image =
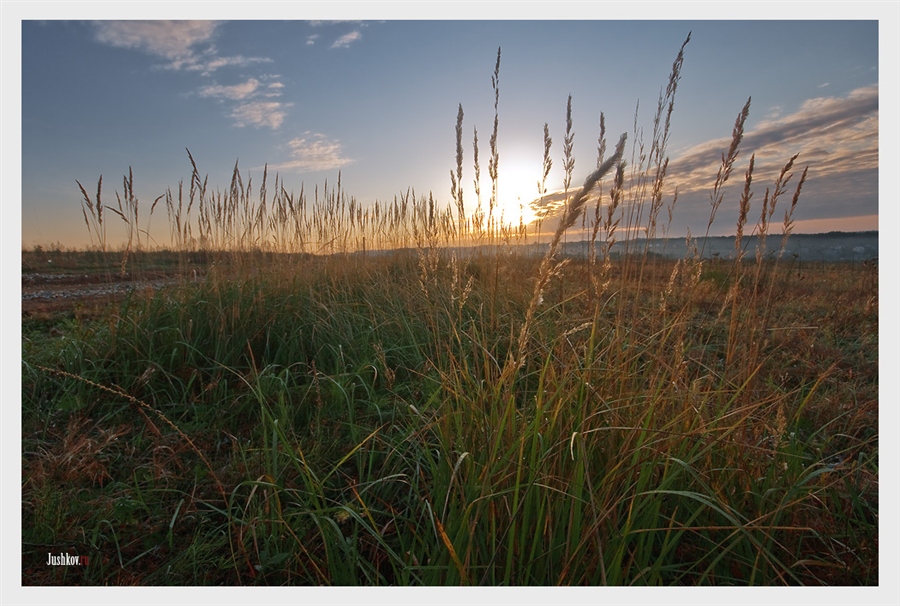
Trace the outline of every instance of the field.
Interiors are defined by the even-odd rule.
[[[540,255],[527,252],[531,226],[495,224],[492,199],[469,214],[459,188],[447,208],[415,194],[364,210],[337,185],[310,200],[261,183],[257,194],[235,174],[231,189],[213,195],[194,164],[190,186],[156,198],[168,213],[171,243],[154,251],[142,236],[129,174],[116,207],[82,187],[84,219],[95,246],[89,251],[23,251],[23,285],[51,281],[35,274],[71,274],[73,282],[133,282],[143,287],[64,297],[56,305],[22,304],[22,584],[27,585],[878,585],[878,270],[872,262],[794,264],[782,258],[806,172],[795,177],[792,157],[776,182],[751,204],[752,160],[746,172],[733,258],[712,257],[688,240],[683,258],[666,259],[641,246],[637,235],[654,238],[661,211],[676,205],[664,197],[665,144],[682,55],[678,55],[654,124],[654,138],[625,175],[625,136],[580,188],[572,188]],[[737,157],[749,104],[739,114],[712,191],[712,222]],[[568,258],[562,241],[584,216],[591,254]],[[48,553],[89,556],[88,566],[47,566]],[[106,237],[110,219],[127,227],[125,243],[116,248]],[[777,254],[745,246],[752,231],[754,247],[768,237]],[[779,231],[770,222],[776,207],[785,214]],[[452,182],[463,179],[460,153]],[[494,145],[488,171],[498,170]]]

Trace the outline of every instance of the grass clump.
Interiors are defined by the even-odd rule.
[[[256,201],[236,168],[231,191],[212,196],[194,165],[188,197],[165,195],[174,242],[171,251],[185,266],[202,253],[201,276],[176,282],[152,295],[126,297],[104,315],[57,324],[47,336],[45,323],[23,326],[23,578],[32,583],[99,584],[530,585],[771,585],[878,584],[877,318],[870,275],[846,264],[812,268],[804,281],[764,253],[744,259],[740,243],[750,210],[753,158],[746,171],[733,264],[704,259],[699,250],[676,261],[652,255],[635,234],[653,234],[666,200],[666,141],[684,50],[682,46],[655,116],[651,154],[626,165],[624,134],[608,158],[602,118],[597,167],[562,208],[559,225],[539,256],[528,245],[527,230],[506,227],[493,215],[499,162],[495,116],[489,170],[495,186],[487,210],[467,217],[462,197],[462,107],[457,118],[457,167],[451,173],[452,201],[445,209],[412,191],[389,204],[363,210],[337,186],[308,202],[280,188],[273,201],[266,194],[265,175]],[[711,195],[711,222],[737,159],[749,102],[741,111]],[[754,235],[766,236],[778,198],[787,194],[795,158],[791,158],[764,204]],[[92,565],[78,570],[41,566],[49,548],[92,555]],[[560,243],[581,218],[591,239],[585,258],[563,257]],[[101,238],[99,184],[95,204],[85,193],[86,223]],[[782,250],[805,176],[803,171],[784,219]],[[574,166],[571,119],[565,135],[567,184]],[[545,125],[544,183],[549,172],[551,139]],[[628,253],[614,257],[609,250],[620,237]],[[494,72],[495,111],[499,94],[499,51]]]

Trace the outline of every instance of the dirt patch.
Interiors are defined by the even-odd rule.
[[[163,287],[181,282],[202,279],[201,275],[193,273],[185,275],[174,272],[144,272],[139,277],[128,274],[71,274],[30,273],[22,275],[22,318],[37,317],[73,312],[77,309],[90,313],[99,311],[120,300],[128,294],[149,294]]]

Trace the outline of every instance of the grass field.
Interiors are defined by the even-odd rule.
[[[792,157],[777,181],[751,201],[753,159],[747,168],[741,197],[735,259],[709,259],[698,249],[677,262],[634,248],[613,258],[608,246],[655,234],[663,210],[676,207],[665,195],[665,145],[681,61],[680,53],[659,104],[648,152],[626,164],[625,136],[580,187],[572,190],[542,257],[511,246],[528,242],[535,226],[496,223],[493,194],[471,212],[457,187],[447,207],[416,194],[364,209],[336,185],[310,200],[261,183],[257,196],[236,170],[231,189],[211,195],[195,164],[190,185],[153,202],[168,212],[171,240],[164,250],[150,250],[128,176],[115,208],[82,187],[84,216],[95,250],[60,254],[58,264],[114,275],[177,268],[182,279],[153,293],[134,293],[88,313],[72,310],[22,318],[22,584],[153,585],[878,585],[878,268],[856,263],[811,265],[802,272],[775,257],[740,247],[743,233],[786,242],[806,172],[795,176]],[[736,119],[732,142],[711,189],[711,225],[738,156],[749,100]],[[564,259],[558,244],[584,215],[593,255]],[[47,567],[47,552],[90,556],[89,566]],[[109,213],[128,231],[121,247],[108,240]],[[23,271],[38,267],[46,251],[23,252]],[[492,139],[488,168],[495,179],[498,159]],[[453,184],[464,177],[460,153]],[[545,168],[553,144],[545,138]],[[776,207],[785,221],[771,224]]]

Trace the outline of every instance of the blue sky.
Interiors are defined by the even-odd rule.
[[[502,48],[499,109],[500,199],[509,215],[534,196],[541,169],[543,124],[549,124],[554,165],[547,185],[551,190],[562,186],[566,100],[572,94],[576,184],[595,166],[599,116],[605,114],[610,149],[622,131],[635,143],[635,116],[648,144],[657,101],[682,42],[691,31],[671,123],[669,185],[680,190],[671,234],[703,233],[708,217],[710,192],[722,152],[727,149],[734,121],[748,97],[753,97],[743,146],[733,180],[738,186],[751,153],[756,153],[756,205],[787,159],[798,152],[798,168],[811,167],[796,216],[796,232],[878,228],[878,145],[880,73],[878,21],[611,20],[507,20],[516,14],[507,9],[503,20],[395,20],[303,21],[295,13],[276,21],[203,21],[23,20],[21,26],[22,244],[88,245],[76,179],[91,192],[102,174],[106,201],[113,201],[130,166],[134,170],[135,192],[146,210],[156,197],[191,177],[187,147],[214,189],[227,189],[236,160],[244,177],[260,181],[265,164],[294,193],[335,182],[340,171],[344,190],[361,202],[388,201],[408,188],[450,204],[450,170],[455,167],[455,129],[458,104],[464,109],[464,179],[467,208],[474,208],[472,129],[478,129],[483,184],[487,182],[488,143],[493,119],[492,75],[498,47]],[[737,192],[727,197],[712,232],[733,233],[737,202]],[[165,212],[157,210],[152,225],[165,234]]]

